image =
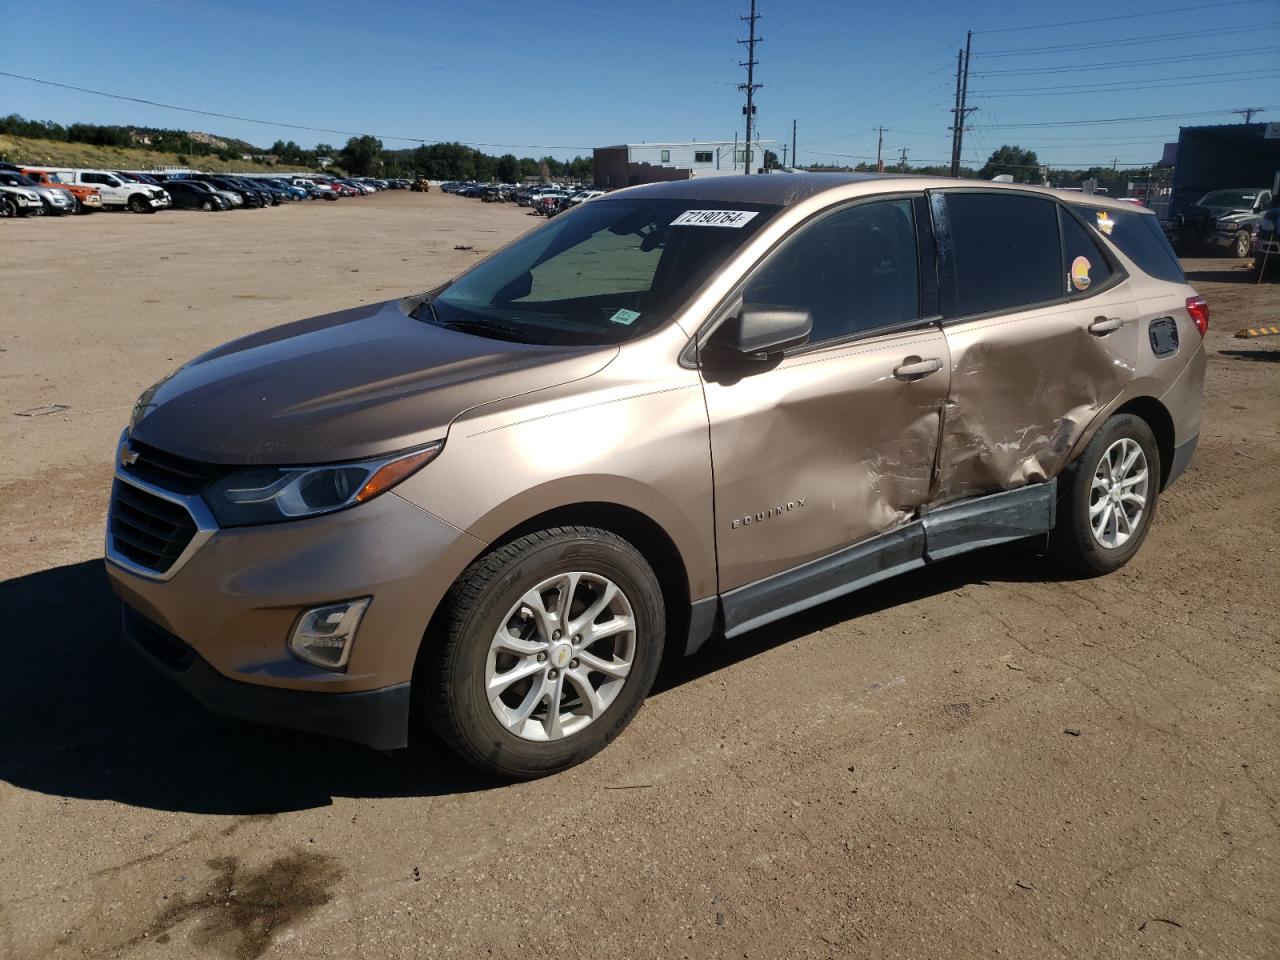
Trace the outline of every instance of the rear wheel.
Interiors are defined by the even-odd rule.
[[[1059,562],[1087,576],[1108,573],[1124,565],[1136,554],[1146,537],[1155,514],[1162,473],[1158,447],[1148,424],[1135,415],[1124,414],[1111,417],[1101,428],[1079,458],[1060,478],[1066,484],[1060,498],[1058,520],[1050,539],[1050,552]]]
[[[528,779],[556,772],[584,761],[610,743],[631,720],[651,688],[661,657],[665,631],[665,610],[658,581],[649,564],[632,545],[609,531],[586,527],[558,527],[524,536],[480,558],[462,575],[445,602],[445,621],[437,636],[427,638],[414,683],[415,706],[446,743],[471,764],[504,778]]]

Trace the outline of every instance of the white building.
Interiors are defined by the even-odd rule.
[[[597,187],[614,188],[652,182],[688,179],[698,177],[744,173],[749,163],[753,172],[763,167],[764,151],[772,147],[776,141],[756,139],[749,157],[745,142],[719,141],[646,142],[598,148],[594,149],[594,179]]]

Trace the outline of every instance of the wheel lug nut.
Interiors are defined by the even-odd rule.
[[[576,635],[572,637],[571,642],[575,645],[580,645],[582,641],[582,637],[580,635]]]
[[[570,669],[576,669],[579,665],[579,661],[576,659],[572,659],[569,664]]]
[[[558,640],[562,637],[562,632],[558,629],[553,632],[553,640]]]
[[[545,662],[547,658],[546,654],[543,652],[537,653],[537,662]]]
[[[552,679],[556,679],[558,676],[558,671],[554,668],[549,671],[549,677]]]

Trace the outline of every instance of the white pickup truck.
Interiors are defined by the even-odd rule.
[[[78,169],[56,169],[56,173],[65,182],[95,187],[100,191],[102,208],[126,208],[136,213],[151,213],[171,205],[171,201],[166,192],[160,187],[128,180],[110,171]]]

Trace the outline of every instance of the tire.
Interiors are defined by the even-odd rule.
[[[201,209],[207,212],[212,211],[214,208],[213,202],[210,200],[206,200],[202,202]]]
[[[15,201],[8,196],[0,195],[0,218],[16,218],[18,215],[18,210]]]
[[[1232,245],[1230,249],[1232,255],[1238,259],[1243,259],[1250,256],[1252,241],[1252,234],[1247,230],[1239,230],[1236,234]]]
[[[127,206],[129,210],[135,213],[145,213],[152,212],[151,206],[141,194],[135,194],[130,196],[127,202]]]
[[[1135,415],[1113,415],[1096,434],[1079,457],[1060,477],[1057,523],[1049,538],[1049,554],[1058,562],[1080,574],[1094,576],[1112,572],[1127,563],[1140,549],[1154,520],[1163,473],[1158,446],[1148,423]],[[1127,473],[1109,479],[1111,463],[1119,465],[1136,448],[1141,453]],[[1108,484],[1118,479],[1116,501],[1110,497]],[[1135,513],[1137,503],[1125,493],[1142,495],[1141,511]],[[1136,483],[1142,462],[1146,465],[1144,482]],[[1101,535],[1094,530],[1097,522],[1104,524]]]
[[[470,764],[504,779],[533,779],[580,764],[609,744],[630,722],[651,688],[661,660],[666,627],[663,597],[654,571],[635,547],[610,531],[568,525],[528,534],[479,558],[462,574],[444,601],[438,626],[425,640],[413,684],[416,723],[428,722],[440,738]],[[567,583],[572,583],[568,620],[579,633],[551,629],[564,618],[535,612],[533,596],[542,610],[558,605]],[[522,644],[521,653],[498,652],[501,636]],[[615,621],[632,626],[592,641],[589,630],[608,632]],[[608,602],[591,621],[572,624],[594,605]],[[611,671],[612,677],[587,667],[588,658]],[[550,703],[552,691],[561,692],[553,721]],[[523,678],[496,688],[507,673],[516,673]],[[584,682],[595,691],[589,702],[581,687]],[[487,690],[497,689],[492,705]]]

